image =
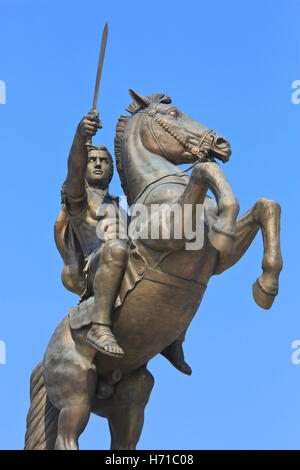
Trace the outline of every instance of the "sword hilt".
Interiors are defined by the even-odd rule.
[[[91,146],[92,144],[92,139],[91,138],[87,138],[85,144],[87,147]]]
[[[97,116],[98,118],[99,114],[95,107],[94,107],[89,111],[88,115],[93,116]],[[87,146],[91,146],[92,144],[92,139],[91,137],[87,137],[85,144]],[[102,126],[99,126],[99,128],[102,128]]]

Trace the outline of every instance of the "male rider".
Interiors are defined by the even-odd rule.
[[[97,111],[91,111],[79,123],[68,158],[68,173],[64,185],[64,200],[70,223],[82,250],[85,261],[83,272],[85,276],[85,292],[81,294],[83,298],[94,293],[94,309],[92,317],[92,323],[87,335],[87,340],[94,348],[107,355],[121,357],[125,354],[118,344],[111,330],[112,321],[111,316],[128,258],[127,238],[119,239],[120,219],[117,221],[108,216],[102,219],[103,239],[99,238],[97,231],[99,208],[103,202],[106,205],[114,205],[115,213],[119,214],[116,198],[109,195],[108,188],[113,172],[113,163],[111,155],[104,146],[86,146],[86,139],[96,134],[97,130],[101,126]]]
[[[94,309],[92,317],[92,323],[87,335],[87,341],[97,350],[107,355],[115,357],[122,357],[124,352],[117,342],[111,330],[113,309],[128,259],[128,244],[125,229],[116,199],[108,193],[109,184],[113,173],[113,162],[109,151],[104,146],[93,146],[87,147],[86,140],[94,136],[101,125],[98,112],[92,109],[79,123],[68,158],[68,172],[63,189],[63,200],[71,226],[84,257],[83,272],[85,279],[85,288],[80,294],[83,299],[94,294]],[[190,374],[191,370],[184,360],[182,345],[182,339],[178,339],[162,353],[173,365],[183,373]],[[109,214],[102,219],[101,226],[103,233],[102,239],[98,237],[97,229],[99,208],[103,203],[108,207],[113,204],[115,210],[116,218],[112,218]],[[64,282],[69,289],[79,293],[75,288],[71,288]]]

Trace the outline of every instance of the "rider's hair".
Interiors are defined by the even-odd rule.
[[[101,146],[90,145],[87,147],[88,153],[93,150],[103,151],[106,152],[109,161],[110,167],[110,172],[108,182],[109,185],[111,181],[113,176],[114,170],[114,165],[112,156],[107,148],[107,147],[100,145]]]

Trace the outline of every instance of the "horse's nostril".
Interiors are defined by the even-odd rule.
[[[220,147],[223,146],[227,146],[228,144],[227,140],[222,137],[218,137],[216,140],[216,145]]]

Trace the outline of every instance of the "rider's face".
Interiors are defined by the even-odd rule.
[[[107,186],[109,181],[110,169],[111,169],[110,165],[110,161],[105,150],[90,150],[88,154],[88,160],[86,174],[86,179],[88,183],[94,186],[103,187]]]

